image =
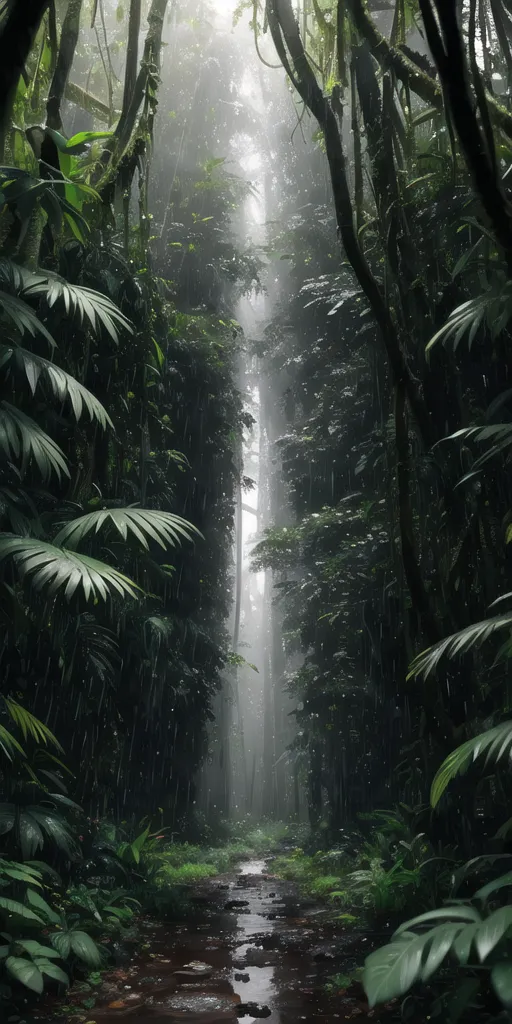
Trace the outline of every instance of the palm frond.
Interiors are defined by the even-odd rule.
[[[70,476],[64,454],[56,443],[40,428],[36,422],[21,411],[4,400],[0,405],[0,448],[8,459],[22,459],[25,464],[33,458],[44,481],[48,480],[54,471],[60,482],[61,475]]]
[[[51,730],[46,725],[30,712],[16,702],[9,698],[4,698],[6,708],[9,715],[12,720],[20,730],[24,739],[30,738],[46,746],[49,744],[53,746],[63,754],[63,749]]]
[[[493,287],[458,306],[449,316],[446,322],[441,329],[437,331],[427,344],[426,350],[427,354],[435,344],[440,341],[445,342],[451,340],[455,350],[464,336],[468,335],[468,345],[470,349],[479,330],[485,328],[490,334],[493,340],[504,330],[512,317],[512,284],[503,273],[496,273]]]
[[[8,325],[13,326],[21,336],[28,334],[35,337],[41,334],[50,345],[52,349],[56,347],[54,339],[29,305],[16,295],[11,295],[0,289],[0,319]]]
[[[472,647],[480,645],[498,630],[512,628],[512,612],[504,614],[487,619],[471,625],[451,635],[417,655],[411,663],[408,678],[419,676],[426,678],[435,670],[443,657],[453,657],[466,654]]]
[[[91,615],[87,617],[81,617],[73,634],[73,642],[83,654],[85,661],[93,672],[102,681],[113,676],[116,666],[120,661],[119,649],[116,635],[109,629],[97,623]]]
[[[12,363],[25,373],[33,394],[42,376],[49,384],[55,396],[61,401],[69,400],[72,406],[75,417],[78,422],[85,410],[92,421],[99,423],[104,429],[108,426],[113,427],[112,422],[104,407],[94,395],[70,374],[50,361],[19,346],[3,346],[0,350],[0,367],[8,363]]]
[[[199,530],[182,517],[163,511],[134,508],[106,509],[89,513],[65,525],[56,536],[55,543],[74,549],[92,530],[96,535],[106,526],[112,525],[125,542],[130,532],[145,549],[149,548],[148,539],[155,541],[163,548],[181,543],[183,539],[192,540],[194,534],[201,537]]]
[[[436,774],[432,783],[430,798],[432,807],[436,807],[451,780],[458,775],[463,774],[474,761],[484,755],[486,765],[496,762],[505,758],[510,759],[512,752],[512,721],[507,721],[467,741],[452,752],[444,761]]]
[[[98,291],[78,285],[71,284],[57,275],[45,272],[44,276],[33,274],[34,280],[24,290],[24,295],[44,297],[49,308],[62,306],[67,316],[77,317],[81,325],[88,322],[93,331],[99,332],[100,326],[104,328],[117,345],[119,341],[118,328],[133,334],[132,325],[111,299]]]
[[[22,577],[31,577],[34,588],[50,597],[62,591],[68,600],[80,589],[87,600],[101,600],[105,601],[116,593],[122,597],[136,597],[137,586],[134,582],[112,567],[93,558],[57,547],[34,538],[24,538],[4,534],[0,539],[0,561],[12,557]]]
[[[462,478],[461,483],[473,475],[495,456],[501,453],[512,445],[512,423],[501,423],[460,429],[449,436],[444,440],[471,439],[479,443],[488,441],[492,442],[489,448],[473,462],[470,472]]]
[[[0,748],[11,762],[16,754],[25,757],[25,752],[14,735],[2,725],[0,723]]]

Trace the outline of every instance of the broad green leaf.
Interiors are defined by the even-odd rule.
[[[70,934],[65,931],[61,931],[50,934],[50,941],[52,945],[58,953],[61,958],[65,960],[69,957],[71,950],[71,943]]]
[[[469,960],[473,944],[479,927],[479,923],[473,923],[465,926],[459,933],[455,939],[453,946],[454,954],[462,965],[466,965]]]
[[[41,882],[29,874],[18,869],[12,868],[4,868],[1,873],[15,880],[28,882],[32,885],[35,885],[41,887]]]
[[[76,956],[90,966],[98,968],[101,964],[101,957],[100,952],[96,944],[90,936],[85,932],[78,930],[74,930],[69,933],[72,950]]]
[[[404,936],[374,952],[366,959],[362,979],[363,984],[370,1008],[376,1005],[404,995],[421,976],[422,959],[428,940],[427,934],[413,937]]]
[[[512,926],[512,906],[507,906],[499,909],[493,913],[480,925],[475,938],[476,947],[480,960],[484,961],[500,941],[507,933]]]
[[[509,962],[495,964],[491,972],[491,981],[495,992],[502,1004],[508,1007],[512,1006],[512,964]]]
[[[488,896],[502,888],[512,886],[512,872],[506,873],[508,874],[503,875],[498,878],[493,880],[482,887],[475,893],[475,897],[484,901],[488,900]]]
[[[50,923],[55,924],[60,923],[60,917],[39,894],[33,890],[29,889],[27,891],[27,897],[32,906],[41,912]]]
[[[58,965],[44,958],[37,957],[36,962],[37,966],[41,973],[66,986],[69,986],[69,977]],[[55,951],[52,950],[52,955],[55,955]]]
[[[33,957],[54,958],[60,958],[60,954],[53,948],[42,945],[37,940],[17,939],[16,942],[20,946]]]
[[[451,923],[441,925],[429,932],[430,944],[427,956],[423,963],[421,971],[421,980],[425,983],[438,969],[453,945],[454,941],[464,928],[464,925]]]
[[[87,145],[100,139],[109,138],[113,137],[113,132],[109,131],[85,131],[74,134],[66,143],[64,148],[70,152],[78,152],[84,148]]]
[[[44,921],[37,914],[27,907],[17,901],[4,897],[0,896],[0,911],[3,910],[10,914],[15,914],[22,918],[44,924]]]
[[[42,994],[44,985],[43,977],[37,966],[30,961],[23,958],[11,956],[5,962],[5,966],[8,973],[18,982],[38,994]]]
[[[455,905],[441,908],[426,912],[406,922],[398,928],[393,937],[398,937],[402,932],[410,930],[418,925],[443,920],[475,922],[481,922],[481,917],[477,910],[467,905]]]

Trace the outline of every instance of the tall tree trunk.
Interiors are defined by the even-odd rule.
[[[141,0],[131,0],[129,16],[126,60],[123,99],[121,119],[126,118],[134,93],[137,77],[138,48],[141,18]]]
[[[49,92],[47,104],[47,126],[55,130],[60,131],[62,127],[61,114],[61,106],[74,57],[80,29],[80,18],[83,4],[83,0],[69,0],[62,28],[56,65]]]
[[[45,13],[49,5],[49,0],[17,0],[10,8],[0,33],[0,158],[3,159],[5,138],[16,88]]]

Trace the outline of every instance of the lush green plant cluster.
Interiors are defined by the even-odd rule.
[[[31,86],[21,77],[8,114],[14,121],[2,141],[6,164],[0,172],[1,236],[2,407],[0,411],[0,531],[1,612],[4,629],[0,733],[7,755],[22,758],[9,727],[15,705],[42,714],[58,738],[66,737],[66,760],[78,780],[72,792],[90,814],[137,820],[148,810],[148,790],[153,814],[163,813],[179,828],[194,800],[193,777],[205,751],[205,732],[229,648],[225,627],[230,591],[230,546],[238,468],[235,457],[247,417],[234,382],[242,336],[231,312],[237,295],[256,280],[260,264],[243,244],[238,249],[230,223],[249,186],[225,167],[225,157],[211,157],[213,126],[206,120],[186,147],[172,124],[166,158],[184,162],[170,195],[155,184],[154,211],[148,207],[149,146],[157,110],[158,69],[166,4],[156,0],[149,5],[145,47],[135,65],[145,83],[135,121],[129,111],[129,61],[122,45],[127,24],[109,11],[109,109],[94,99],[102,81],[101,44],[82,18],[77,34],[72,5],[41,16],[27,61]],[[187,43],[165,87],[160,117],[181,121],[189,112],[186,84],[195,67],[195,32],[184,28]],[[128,199],[137,168],[145,168],[137,220]],[[70,65],[59,86],[51,86],[58,55]],[[216,125],[217,143],[229,149],[230,125]],[[93,69],[85,89],[76,85],[91,60]],[[161,152],[157,144],[154,163],[158,171]],[[46,128],[32,128],[37,117]]]

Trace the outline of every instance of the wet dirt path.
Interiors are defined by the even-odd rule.
[[[352,970],[362,961],[370,945],[366,937],[333,931],[323,920],[319,907],[307,904],[298,894],[295,886],[269,875],[264,860],[245,863],[237,874],[209,881],[194,891],[195,913],[184,922],[156,926],[150,922],[141,922],[147,934],[138,953],[121,968],[108,973],[96,995],[96,1005],[81,1019],[98,1024],[114,1024],[127,1018],[135,1024],[150,1024],[155,1020],[172,1024],[222,1024],[240,1019],[249,1024],[263,1018],[270,1024],[298,1024],[304,1020],[318,1024],[357,1019],[362,1023],[380,1018],[374,1011],[369,1013],[359,986],[330,998],[324,986],[331,975]],[[76,1015],[57,1019],[77,1021]]]

